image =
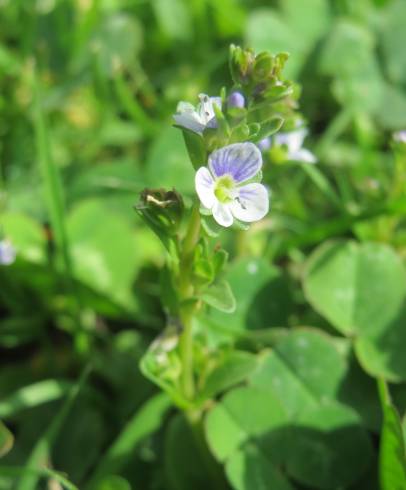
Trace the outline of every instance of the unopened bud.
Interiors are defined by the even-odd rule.
[[[244,108],[245,104],[245,99],[243,95],[239,92],[237,91],[233,91],[229,96],[227,100],[227,106],[230,108]]]

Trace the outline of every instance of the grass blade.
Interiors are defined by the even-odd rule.
[[[66,490],[80,490],[75,485],[68,480],[60,473],[46,468],[31,468],[15,466],[0,466],[0,477],[19,477],[23,475],[32,475],[38,478],[47,478],[52,479],[56,481],[62,485]]]
[[[78,383],[73,386],[66,399],[55,418],[52,421],[48,428],[43,435],[35,445],[27,462],[26,467],[29,469],[37,470],[45,467],[53,444],[61,427],[81,389],[84,385],[91,369],[85,369],[78,382]],[[16,487],[16,490],[36,490],[40,475],[27,472],[21,478]]]
[[[50,220],[58,252],[61,254],[64,270],[71,278],[72,274],[72,270],[67,237],[64,220],[65,215],[62,183],[57,167],[51,157],[49,131],[42,109],[40,84],[36,75],[34,78],[34,126],[37,150],[37,157],[44,184],[44,192]]]
[[[134,449],[141,440],[159,428],[166,413],[171,406],[171,402],[168,396],[164,393],[160,393],[147,401],[135,414],[123,429],[119,435],[101,459],[94,473],[87,486],[88,489],[93,489],[100,479],[108,475],[115,474],[131,459]]]
[[[66,395],[72,387],[72,383],[67,381],[60,381],[52,379],[40,381],[21,388],[0,402],[0,418],[7,418],[25,409],[28,409],[41,404],[56,400]]]

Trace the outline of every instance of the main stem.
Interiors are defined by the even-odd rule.
[[[193,398],[195,392],[193,368],[193,319],[195,308],[193,302],[187,302],[193,298],[194,290],[192,276],[194,251],[200,237],[200,217],[199,206],[197,203],[193,206],[186,234],[183,242],[180,266],[180,282],[179,286],[180,300],[181,301],[179,314],[183,328],[182,334],[180,338],[180,348],[182,367],[182,387],[185,397],[190,400]]]

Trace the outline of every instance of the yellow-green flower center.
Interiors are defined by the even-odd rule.
[[[222,203],[227,203],[233,200],[233,191],[235,187],[235,183],[233,178],[229,175],[224,175],[217,179],[215,186],[214,193],[217,199]]]

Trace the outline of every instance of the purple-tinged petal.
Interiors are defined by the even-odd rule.
[[[268,151],[271,147],[271,138],[269,137],[265,137],[267,138],[264,138],[257,143],[258,148],[263,152]]]
[[[252,183],[238,188],[239,194],[230,205],[233,216],[239,220],[246,222],[254,222],[263,218],[269,212],[269,197],[268,192],[264,185],[257,183]]]
[[[16,250],[13,246],[10,241],[6,240],[2,240],[1,242],[0,240],[0,265],[10,265],[15,261],[16,255]]]
[[[195,177],[195,186],[198,196],[204,207],[210,209],[215,205],[216,199],[214,194],[214,190],[215,184],[212,176],[209,171],[206,167],[200,167],[197,171]]]
[[[220,177],[227,174],[231,176],[237,184],[254,177],[260,170],[262,166],[262,156],[260,151],[257,146],[252,143],[246,143],[236,143],[222,148],[213,152],[209,158],[209,167],[215,177]]]
[[[213,217],[217,223],[224,227],[230,227],[233,223],[233,216],[230,209],[230,205],[221,203],[216,201],[214,205],[212,210],[213,214]]]

